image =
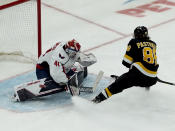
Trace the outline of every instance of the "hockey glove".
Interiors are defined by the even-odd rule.
[[[68,78],[69,78],[75,74],[75,71],[71,69],[66,73],[66,74]]]
[[[114,80],[115,78],[115,82],[117,80],[119,76],[114,75],[110,75],[110,78],[111,76]]]

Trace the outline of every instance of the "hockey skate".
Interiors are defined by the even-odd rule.
[[[12,96],[11,100],[14,102],[19,102],[19,98],[16,94],[16,93]]]
[[[16,102],[25,101],[31,99],[36,98],[36,96],[30,92],[28,91],[24,88],[25,89],[21,89],[17,91],[16,90],[12,98],[12,101]]]
[[[100,93],[99,95],[95,97],[92,101],[94,103],[99,103],[107,99],[103,94],[104,93]]]

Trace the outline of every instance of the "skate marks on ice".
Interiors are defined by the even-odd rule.
[[[30,72],[23,75],[10,79],[7,80],[0,83],[0,108],[3,109],[12,111],[17,112],[28,112],[41,111],[50,110],[61,107],[68,106],[72,104],[73,104],[72,97],[69,93],[64,92],[55,94],[48,96],[42,97],[38,99],[29,101],[21,102],[15,102],[11,99],[13,95],[14,91],[14,86],[27,82],[29,82],[33,80],[36,80],[36,77],[35,72]],[[102,77],[96,89],[93,93],[81,92],[80,96],[77,96],[88,100],[90,100],[98,94],[103,89],[108,86],[111,81],[112,81],[111,78],[107,77]],[[97,76],[96,74],[89,73],[87,77],[85,79],[83,83],[83,86],[87,87],[92,87]]]

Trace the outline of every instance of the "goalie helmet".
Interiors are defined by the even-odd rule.
[[[69,41],[68,41],[66,45],[65,44],[65,49],[66,53],[70,56],[68,57],[74,57],[77,53],[78,52],[79,52],[81,47],[79,43],[74,39]]]
[[[134,37],[138,39],[149,39],[148,33],[148,29],[144,26],[139,26],[135,28],[134,33]]]

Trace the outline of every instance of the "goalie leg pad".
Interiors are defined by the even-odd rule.
[[[36,98],[38,97],[45,96],[61,92],[67,90],[65,89],[66,85],[60,85],[54,82],[53,80],[47,79],[44,78],[44,79],[34,81],[30,82],[20,85],[19,85],[14,88],[15,92],[13,99],[15,101],[23,101]]]
[[[15,92],[13,100],[14,99],[16,101],[25,101],[29,99],[32,99],[36,97],[36,95],[35,95],[29,91],[24,88],[22,89],[21,89]]]
[[[87,68],[88,67],[83,67],[83,70],[75,73],[69,80],[68,82],[68,86],[66,87],[68,87],[68,91],[66,92],[70,92],[72,96],[79,95],[80,94],[80,90],[83,82],[85,78],[86,78],[88,73]]]
[[[61,92],[66,90],[66,85],[60,85],[53,81],[54,80],[50,80],[48,79],[49,80],[46,79],[43,89],[42,87],[39,93],[38,97],[50,95]]]
[[[83,82],[83,81],[87,76],[88,74],[87,67],[84,67],[83,71],[76,72],[69,80],[68,85],[75,86],[76,87],[80,87]]]

